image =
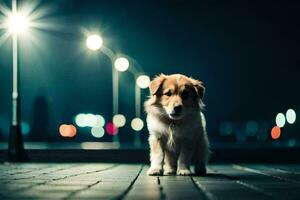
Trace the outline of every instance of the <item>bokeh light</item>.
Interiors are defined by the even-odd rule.
[[[114,115],[113,118],[113,124],[117,127],[122,127],[126,124],[126,120],[125,116],[121,114],[116,114],[118,115]]]
[[[117,58],[114,63],[114,67],[119,71],[122,72],[126,71],[129,67],[129,63],[128,59],[127,59],[123,57],[119,57],[121,58]]]
[[[112,122],[108,122],[106,125],[106,130],[109,135],[117,135],[118,133],[118,127],[113,124]]]
[[[136,83],[138,86],[139,87],[143,89],[148,88],[150,84],[150,77],[146,75],[141,75],[136,79]]]
[[[281,131],[280,127],[276,126],[274,126],[271,131],[271,138],[275,140],[279,138],[281,135]]]
[[[76,125],[80,127],[85,127],[86,125],[85,119],[86,120],[85,114],[81,113],[81,114],[76,115],[75,120]]]
[[[293,124],[296,120],[296,112],[292,109],[288,109],[286,113],[286,120],[289,124]]]
[[[76,115],[75,120],[76,125],[80,127],[103,127],[105,124],[105,120],[103,116],[101,115],[96,115],[89,113],[90,114],[85,114],[81,113],[81,114]]]
[[[142,119],[138,118],[134,118],[131,122],[131,126],[133,130],[138,131],[142,130],[144,126],[144,123]]]
[[[28,135],[30,131],[30,127],[29,123],[28,123],[24,121],[23,122],[22,120],[21,125],[22,134],[27,135]]]
[[[96,138],[100,138],[104,136],[105,132],[105,130],[101,127],[94,127],[92,128],[91,129],[91,134]]]
[[[77,131],[76,127],[72,125],[62,124],[61,126],[60,124],[59,131],[60,135],[63,137],[74,137],[76,135]]]
[[[89,49],[94,51],[98,50],[102,47],[103,43],[103,42],[102,38],[98,35],[97,34],[93,34],[93,35],[88,36],[86,40],[86,44]]]
[[[96,123],[94,127],[104,127],[105,123],[105,118],[101,115],[97,114],[99,115],[95,115],[96,119]]]
[[[85,123],[86,121],[86,126],[90,127],[94,127],[97,123],[97,119],[95,115],[90,113],[85,115],[86,118]]]
[[[285,125],[285,117],[283,113],[278,113],[275,120],[277,126],[281,128]]]
[[[221,123],[219,127],[219,131],[221,135],[229,135],[233,133],[233,124],[230,122],[224,122],[222,123]]]

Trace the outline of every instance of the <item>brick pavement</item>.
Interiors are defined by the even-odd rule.
[[[0,165],[0,198],[3,199],[207,199],[211,200],[218,199],[299,199],[300,193],[300,165],[277,165],[245,164],[214,164],[209,166],[207,177],[194,177],[168,176],[150,177],[145,174],[149,166],[134,164],[125,164],[81,163],[72,163],[68,164],[56,163],[4,163]]]

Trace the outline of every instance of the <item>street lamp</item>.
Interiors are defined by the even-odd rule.
[[[119,57],[121,58],[117,58],[114,63],[115,68],[119,71],[122,72],[126,71],[129,67],[129,63],[128,59],[124,57]]]
[[[146,75],[141,75],[137,77],[136,81],[136,85],[140,88],[144,89],[149,87],[150,83],[150,77]]]
[[[150,83],[150,77],[146,75],[141,75],[137,76],[135,73],[135,118],[131,121],[131,125],[132,129],[136,132],[134,139],[134,143],[137,147],[138,146],[141,144],[140,136],[138,133],[144,126],[143,120],[141,118],[141,89],[144,89],[149,87]]]
[[[10,16],[8,16],[8,20],[6,25],[9,31],[12,35],[12,50],[13,76],[13,80],[12,103],[12,122],[10,127],[9,138],[8,150],[7,159],[10,161],[25,161],[29,159],[24,149],[23,142],[21,126],[21,116],[19,86],[19,64],[18,58],[19,54],[18,41],[18,35],[26,31],[29,26],[29,20],[22,14],[17,12],[17,4],[16,0],[12,0],[12,12]]]
[[[93,34],[93,35],[88,36],[86,40],[86,44],[89,49],[94,51],[98,50],[102,47],[103,43],[103,42],[102,38],[98,35],[97,34]]]
[[[86,42],[87,47],[91,50],[96,51],[102,49],[102,52],[109,57],[113,66],[112,67],[112,85],[113,93],[112,91],[113,106],[112,111],[113,117],[113,121],[117,122],[116,126],[121,127],[125,125],[126,121],[125,117],[123,115],[119,114],[119,77],[118,72],[124,72],[128,70],[130,64],[129,63],[128,59],[124,57],[116,57],[114,53],[109,49],[108,48],[103,46],[103,41],[100,35],[96,34],[92,34],[87,37]],[[119,142],[118,134],[113,136],[113,141],[115,142]]]

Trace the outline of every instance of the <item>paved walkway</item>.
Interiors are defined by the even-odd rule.
[[[300,195],[300,165],[272,165],[250,164],[233,164],[209,165],[209,173],[207,177],[189,177],[171,176],[149,177],[145,174],[149,166],[139,165],[111,164],[85,164],[81,163],[63,164],[54,164],[29,163],[27,164],[0,164],[0,199],[111,199],[185,199],[206,199],[210,200],[219,199],[223,199],[227,200],[234,199],[299,199]]]

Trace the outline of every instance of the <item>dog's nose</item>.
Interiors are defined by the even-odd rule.
[[[174,110],[174,114],[178,114],[177,115],[181,113],[182,109],[182,106],[180,105],[178,105],[173,108]]]

